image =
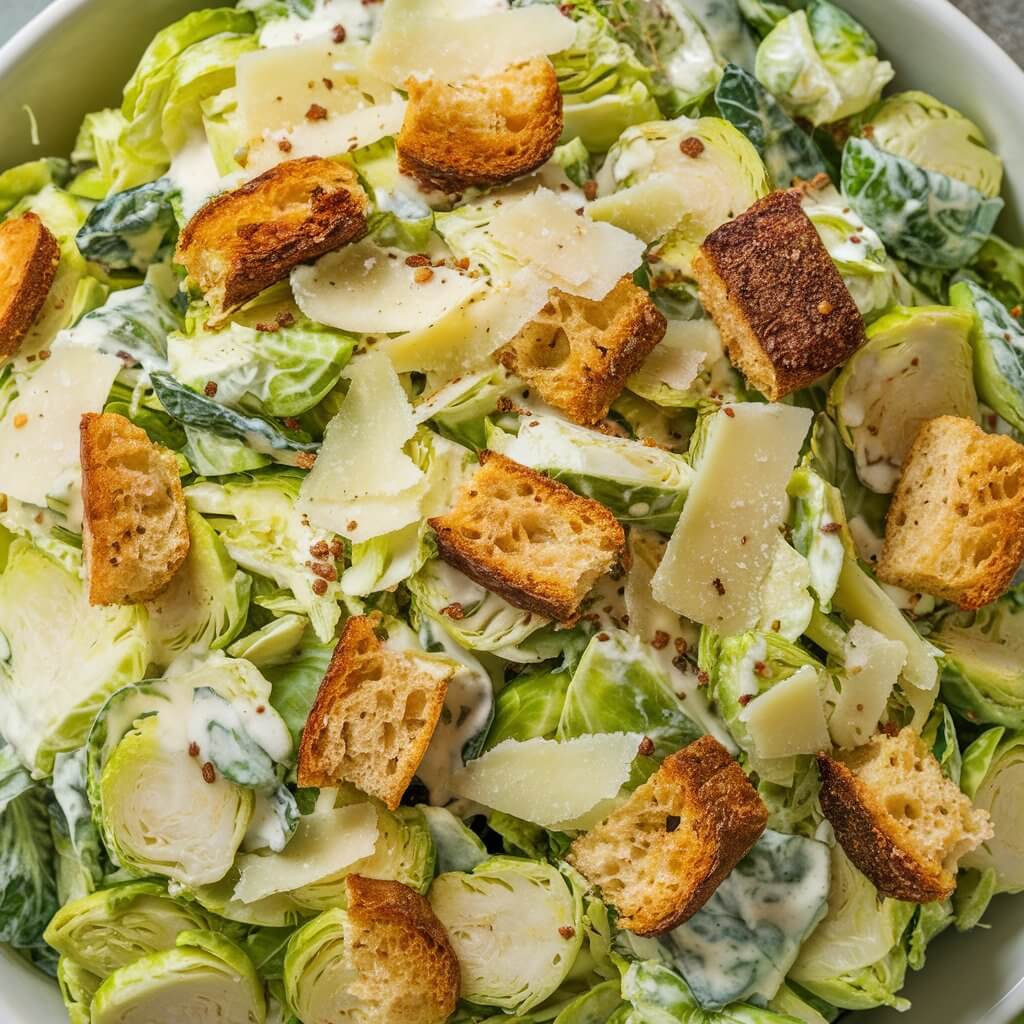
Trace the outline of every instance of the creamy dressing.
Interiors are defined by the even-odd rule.
[[[230,175],[226,180],[219,173],[205,132],[201,126],[194,129],[184,144],[173,156],[167,175],[180,193],[183,216],[189,221],[211,197],[234,186]]]

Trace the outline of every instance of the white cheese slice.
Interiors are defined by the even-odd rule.
[[[746,726],[758,758],[769,759],[812,753],[831,748],[831,742],[820,695],[818,671],[806,664],[787,679],[775,685],[748,703],[739,716]]]
[[[642,260],[645,245],[641,240],[613,225],[595,222],[577,213],[574,205],[546,189],[539,189],[520,201],[503,205],[491,219],[487,233],[501,246],[540,275],[548,277],[552,285],[572,294],[593,300],[603,299],[623,275],[632,273]]]
[[[574,42],[576,33],[575,23],[561,14],[557,6],[540,5],[486,13],[469,17],[438,16],[443,13],[464,14],[460,9],[442,13],[419,0],[387,0],[379,29],[370,45],[369,66],[383,78],[400,87],[409,77],[450,81],[498,73],[510,65],[564,50]]]
[[[868,742],[874,733],[891,693],[907,659],[907,648],[902,642],[888,639],[882,634],[858,620],[848,634],[845,646],[844,669],[829,726],[830,734],[838,747],[853,748]]]
[[[430,327],[391,339],[378,346],[378,350],[386,353],[399,373],[415,371],[436,373],[440,377],[451,377],[479,368],[488,361],[493,352],[512,338],[535,316],[548,300],[549,283],[527,267],[508,280],[482,289]]]
[[[19,394],[0,423],[0,493],[45,508],[50,497],[71,502],[68,518],[74,527],[81,523],[80,490],[81,475],[80,452],[80,423],[83,413],[101,412],[114,380],[124,365],[117,357],[78,347],[65,347],[53,351],[48,360],[19,385]]]
[[[677,612],[722,634],[738,634],[755,626],[760,614],[759,590],[771,566],[788,503],[786,487],[813,415],[810,410],[784,405],[741,404],[722,408],[709,426],[704,451],[682,513],[652,583],[654,596]]]
[[[662,237],[679,224],[693,206],[693,196],[690,190],[681,188],[679,182],[669,174],[656,174],[637,184],[597,199],[586,208],[592,220],[611,223],[649,243]]]
[[[589,734],[563,742],[539,738],[524,741],[506,740],[453,775],[451,788],[454,794],[545,827],[557,826],[580,818],[599,804],[616,796],[628,777],[642,737],[639,733]]]
[[[416,519],[426,475],[402,450],[416,429],[411,406],[387,357],[374,350],[358,356],[349,367],[350,388],[339,413],[329,422],[317,461],[300,488],[300,507],[314,525],[361,541],[404,526]]]
[[[297,267],[290,275],[296,303],[309,318],[337,329],[360,333],[394,333],[418,330],[434,324],[486,286],[481,281],[444,267],[433,268],[429,280],[417,282],[415,273],[423,268],[406,265],[407,254],[401,250],[381,248],[367,239],[324,256],[313,265]]]
[[[713,321],[700,319],[687,321],[669,320],[662,340],[650,353],[634,377],[640,385],[654,385],[662,383],[681,392],[691,387],[702,370],[710,366],[723,356],[724,352],[720,333]]]
[[[377,812],[371,804],[363,803],[327,810],[321,810],[301,817],[296,831],[282,852],[272,855],[244,854],[238,858],[239,878],[232,897],[242,903],[251,903],[275,894],[291,891],[335,876],[373,853],[378,837]]]

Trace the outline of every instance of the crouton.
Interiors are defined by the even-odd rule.
[[[187,557],[190,546],[186,507],[175,454],[151,442],[145,432],[121,415],[86,413],[81,420],[82,495],[84,510],[83,547],[88,576],[90,604],[99,605],[143,603],[158,596],[169,584]]]
[[[36,214],[30,212],[0,223],[0,361],[13,356],[38,317],[53,285],[60,258],[60,250],[56,239]]]
[[[498,74],[454,82],[409,80],[407,84],[409,101],[397,145],[400,172],[415,178],[423,187],[452,194],[474,187],[498,186],[533,171],[549,159],[563,131],[562,99],[554,69],[549,60],[540,57],[508,68]]]
[[[184,228],[177,245],[176,257],[203,291],[213,311],[212,324],[223,322],[227,315],[285,276],[294,268],[365,235],[369,201],[352,170],[344,164],[314,156],[280,163],[234,191],[218,196],[205,205]]]
[[[624,276],[602,301],[593,301],[552,289],[549,302],[498,354],[499,361],[537,390],[546,402],[564,412],[575,422],[589,427],[603,419],[628,380],[664,336],[667,322],[646,291]]]
[[[453,666],[442,660],[388,648],[376,633],[382,630],[378,616],[350,617],[337,644],[302,734],[298,760],[298,782],[302,787],[335,786],[344,780],[382,801],[392,810],[397,808],[424,755],[441,714]]]
[[[798,190],[773,193],[708,235],[693,262],[692,271],[700,286],[700,299],[720,330],[730,359],[745,375],[749,383],[773,401],[812,383],[847,360],[865,342],[865,326],[860,313],[813,224],[802,209]]]
[[[623,529],[612,513],[598,502],[576,495],[568,487],[497,453],[486,451],[480,453],[481,466],[463,487],[450,513],[427,520],[435,532],[439,557],[515,606],[570,625],[578,619],[580,604],[598,578],[622,558],[625,541]]]
[[[460,966],[446,933],[425,897],[397,881],[372,879],[353,874],[346,877],[348,924],[344,940],[355,975],[347,990],[363,1003],[352,1018],[353,1024],[383,1022],[390,1024],[443,1024],[455,1010],[460,990]]]
[[[881,580],[915,592],[924,592],[953,602],[966,609],[976,609],[996,599],[1007,590],[1024,557],[1024,447],[1005,435],[987,434],[970,419],[944,415],[922,425],[903,464],[901,476],[887,517],[885,542],[876,572]]]
[[[767,810],[742,769],[721,744],[711,736],[705,736],[666,758],[655,774],[593,830],[574,840],[567,859],[600,891],[602,898],[619,912],[618,925],[639,935],[658,935],[678,926],[698,911],[761,835],[767,824]]]
[[[847,856],[884,896],[912,902],[925,903],[948,898],[954,890],[957,861],[994,834],[986,811],[974,808],[965,794],[943,774],[939,763],[909,726],[894,736],[879,734],[867,745],[832,756],[822,753],[817,756],[821,784],[819,802]]]

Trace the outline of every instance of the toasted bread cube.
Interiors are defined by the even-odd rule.
[[[666,321],[646,291],[624,276],[602,301],[593,301],[552,289],[548,304],[498,353],[501,363],[537,390],[546,402],[557,408],[579,424],[589,426],[603,419],[630,377],[665,335]]]
[[[921,426],[906,459],[887,518],[885,542],[877,569],[879,579],[915,592],[924,592],[953,602],[966,609],[976,609],[996,599],[1007,590],[1024,557],[1024,446],[1003,435],[987,434],[970,419],[944,415]]]
[[[423,896],[398,881],[372,879],[353,874],[346,877],[348,926],[344,940],[355,975],[347,990],[364,1004],[354,1014],[350,1024],[443,1024],[456,1009],[460,988],[460,966],[444,928]]]
[[[604,901],[617,908],[620,926],[639,935],[659,935],[676,927],[696,913],[760,837],[767,823],[767,810],[742,768],[712,736],[705,736],[666,758],[656,772],[595,829],[574,840],[568,859],[600,892]]]
[[[973,807],[967,796],[943,773],[938,761],[909,726],[894,736],[879,734],[867,745],[832,756],[822,753],[817,756],[821,785],[819,797],[823,812],[833,827],[837,839],[854,865],[875,885],[881,895],[912,902],[924,903],[948,898],[953,893],[958,860],[994,834],[988,813]]]
[[[176,258],[200,286],[213,311],[211,323],[220,323],[230,313],[285,276],[294,268],[365,235],[367,228],[368,199],[351,168],[341,163],[313,156],[280,163],[237,189],[212,199],[188,222],[178,241]]]
[[[598,578],[622,558],[625,541],[623,529],[609,509],[594,500],[578,496],[566,486],[497,453],[486,451],[480,453],[481,467],[463,487],[451,512],[430,519],[441,558],[515,606],[570,625],[578,619],[580,604]]]
[[[58,241],[36,214],[30,212],[0,223],[0,361],[13,356],[38,317],[53,285],[60,258]]]
[[[814,226],[802,208],[799,193],[793,190],[770,194],[735,219],[720,226],[706,238],[693,262],[692,271],[700,286],[701,301],[720,329],[730,360],[743,372],[749,383],[773,401],[810,384],[847,360],[866,340],[862,316]]]
[[[563,131],[562,100],[554,68],[548,59],[539,58],[507,68],[498,74],[453,82],[408,80],[409,102],[396,146],[401,173],[414,177],[425,188],[454,194],[471,187],[497,186],[532,172],[550,158]]]
[[[83,547],[89,585],[89,600],[92,605],[135,604],[154,599],[167,587],[186,558],[190,547],[186,508],[177,462],[172,452],[151,442],[145,432],[121,415],[85,413],[81,420],[82,495],[84,508]]]
[[[335,786],[348,781],[370,796],[380,798],[391,810],[397,808],[423,757],[442,711],[453,667],[445,661],[389,649],[374,631],[380,629],[378,616],[350,617],[338,642],[308,718],[301,740],[298,761],[298,782],[303,787]]]

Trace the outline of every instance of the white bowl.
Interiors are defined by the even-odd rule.
[[[57,0],[0,50],[0,169],[42,155],[67,154],[84,113],[118,103],[119,91],[141,53],[157,30],[189,11],[218,4],[214,0]],[[1007,208],[998,230],[1016,241],[1024,240],[1020,212],[1024,207],[1024,123],[1020,113],[1024,92],[1024,72],[968,19],[944,0],[837,0],[870,29],[898,71],[897,86],[923,89],[964,111],[980,125],[1005,160]],[[926,969],[910,976],[904,992],[913,1002],[913,1010],[901,1015],[882,1010],[853,1016],[857,1024],[997,1024],[1007,1024],[1024,1009],[1024,899],[1000,897],[984,918],[988,926],[965,935],[945,934],[930,947]],[[66,1019],[56,987],[0,946],[0,1023],[5,1024],[62,1024]],[[38,125],[40,146],[33,146],[26,106],[30,107]]]

